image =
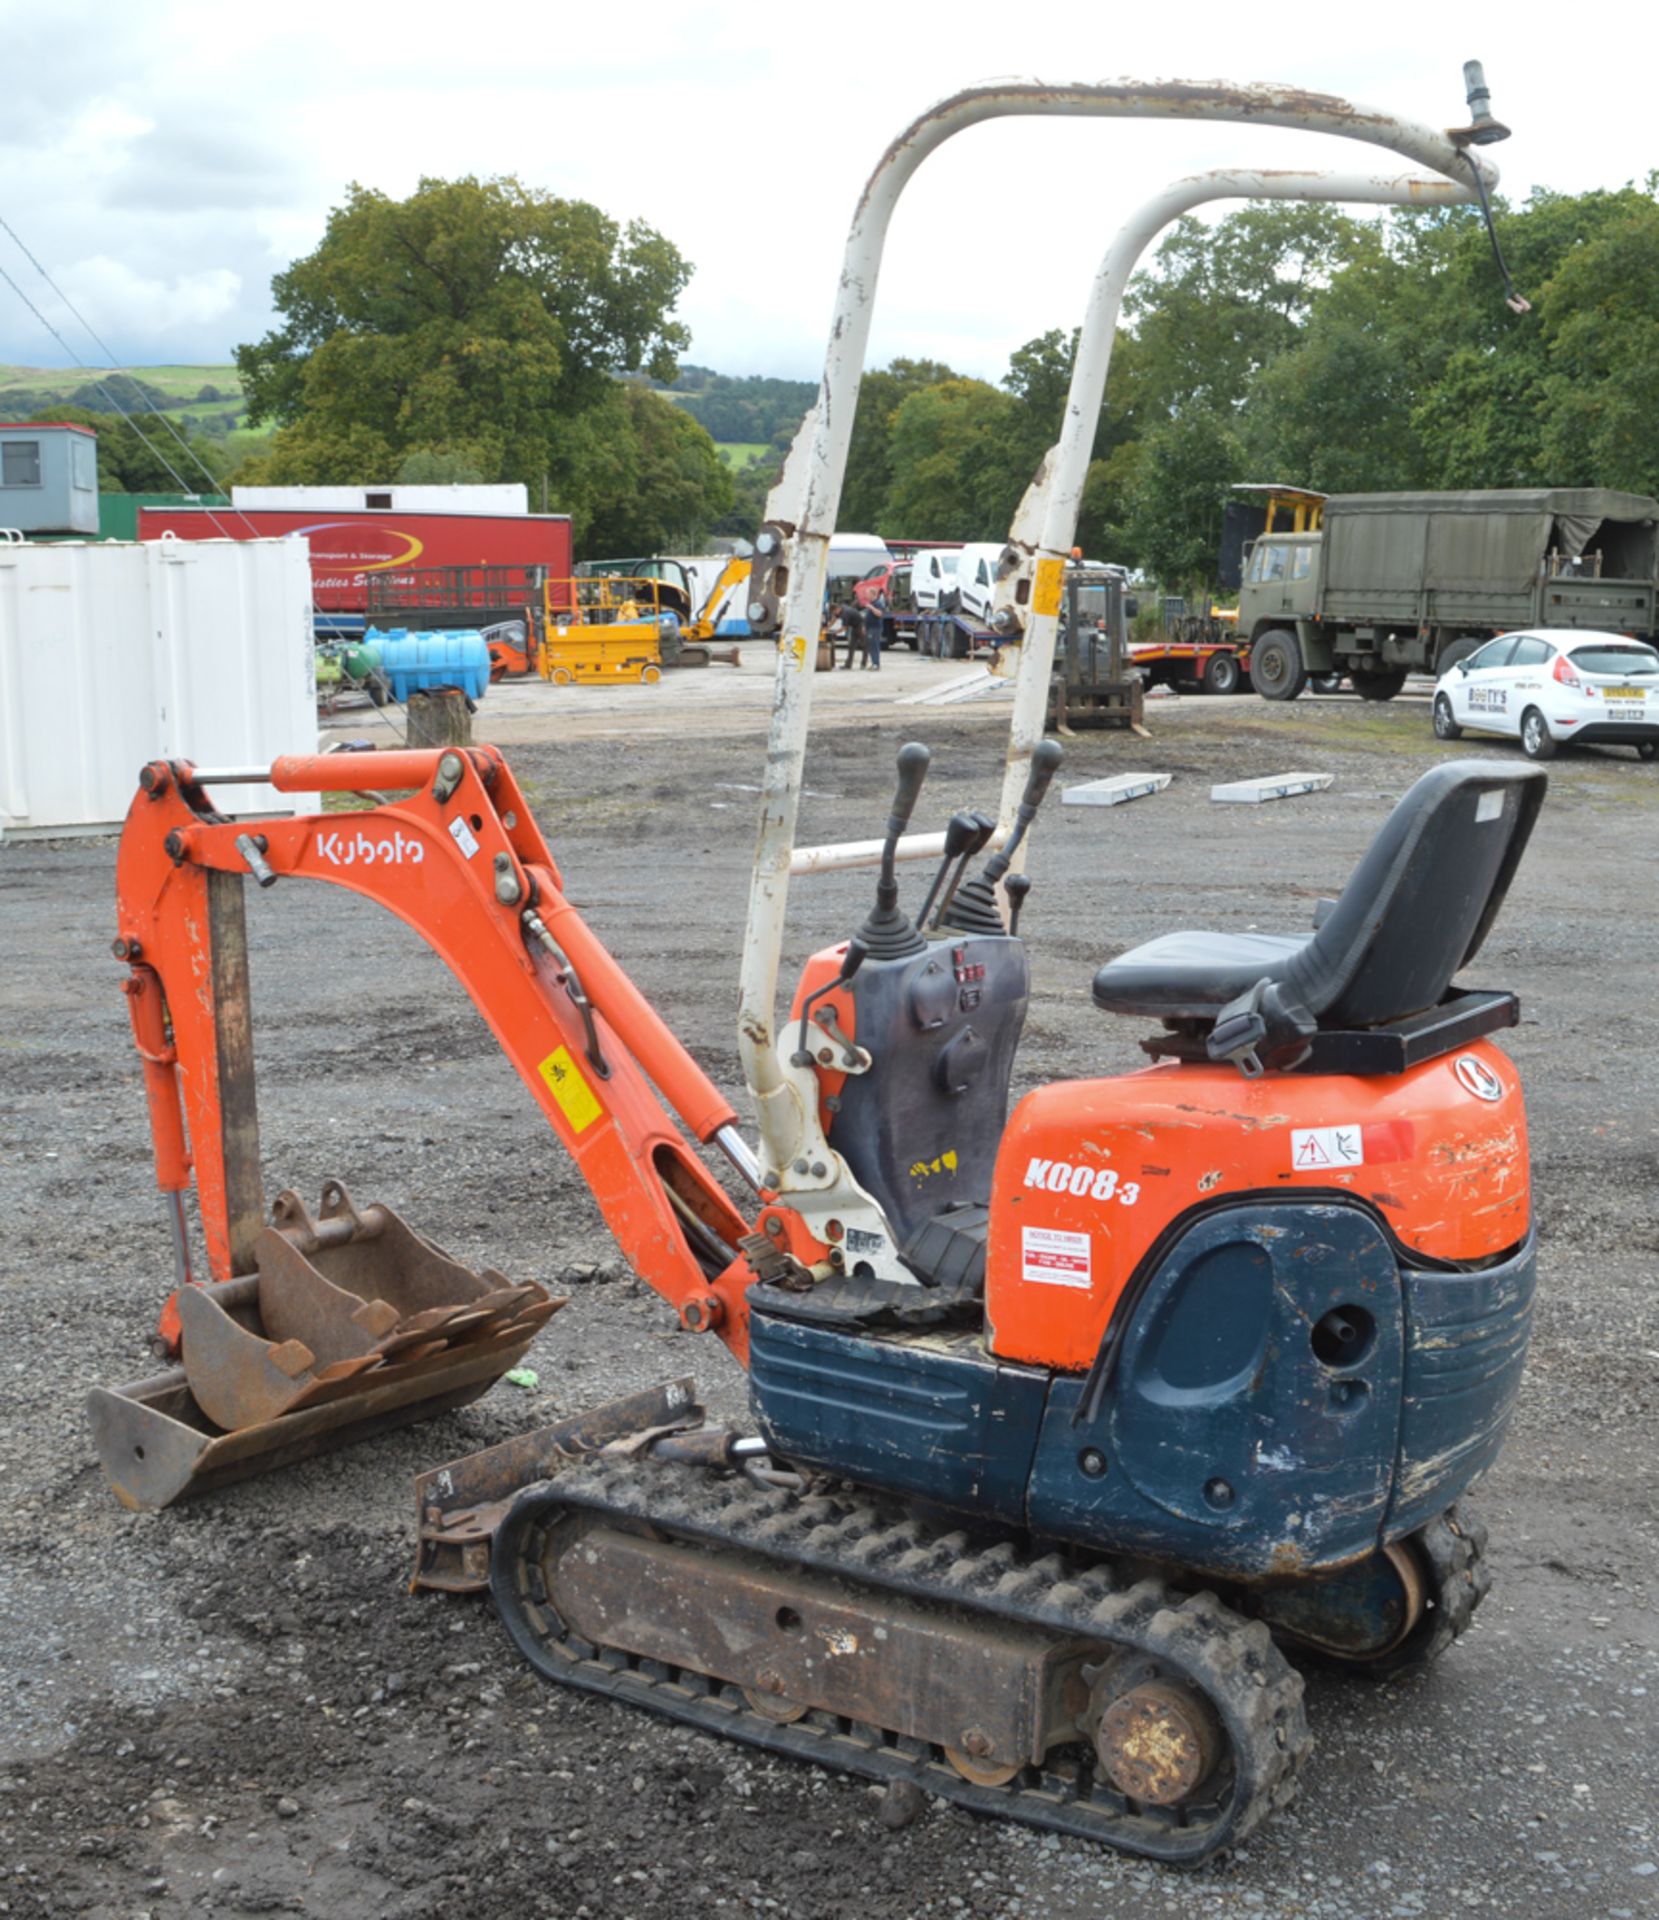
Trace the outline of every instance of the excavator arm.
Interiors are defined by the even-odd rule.
[[[181,1196],[193,1172],[211,1276],[220,1283],[250,1272],[265,1212],[254,1094],[252,1020],[242,888],[250,874],[265,889],[291,878],[325,881],[376,901],[418,932],[459,979],[588,1183],[629,1265],[674,1306],[689,1329],[716,1332],[742,1362],[747,1354],[744,1290],[753,1275],[737,1246],[752,1228],[691,1149],[667,1108],[698,1143],[716,1142],[754,1183],[733,1110],[567,900],[552,856],[506,763],[492,748],[283,757],[271,767],[215,775],[169,760],[147,765],[124,828],[118,864],[118,956],[129,964],[129,1008],[145,1071],[159,1178],[178,1235],[181,1283],[189,1280]],[[254,778],[285,792],[354,794],[372,802],[358,810],[258,820],[224,818],[211,793]],[[175,1294],[162,1316],[162,1345],[175,1352],[180,1328]]]

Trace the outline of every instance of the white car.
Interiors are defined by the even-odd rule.
[[[1468,728],[1520,737],[1523,750],[1533,760],[1549,760],[1561,744],[1576,741],[1633,745],[1643,760],[1659,756],[1659,651],[1621,634],[1590,631],[1521,632],[1498,636],[1453,665],[1438,679],[1433,700],[1433,726],[1439,740],[1454,741]]]

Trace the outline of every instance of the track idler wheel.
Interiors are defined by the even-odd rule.
[[[792,1724],[804,1717],[810,1709],[807,1704],[793,1700],[784,1694],[782,1677],[766,1669],[757,1678],[757,1687],[742,1689],[743,1698],[755,1712],[779,1725]]]
[[[1100,1700],[1098,1682],[1094,1742],[1098,1762],[1112,1785],[1129,1799],[1144,1805],[1175,1807],[1194,1796],[1212,1776],[1225,1749],[1225,1740],[1213,1711],[1198,1693],[1181,1683],[1153,1677]]]
[[[964,1747],[946,1745],[942,1750],[950,1766],[964,1780],[974,1785],[994,1788],[1007,1785],[1021,1772],[1021,1763],[999,1763],[992,1756],[992,1744],[988,1737],[977,1729],[969,1729],[963,1737],[969,1744]]]

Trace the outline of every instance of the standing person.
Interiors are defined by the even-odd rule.
[[[884,590],[878,588],[866,605],[864,612],[865,652],[865,665],[879,672],[881,663],[881,640],[888,604]]]

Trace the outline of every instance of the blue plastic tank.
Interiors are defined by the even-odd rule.
[[[405,701],[410,693],[436,687],[457,687],[475,701],[483,696],[489,686],[491,662],[487,643],[479,630],[412,632],[406,629],[383,630],[371,627],[364,638],[379,654],[381,668],[396,700]]]

